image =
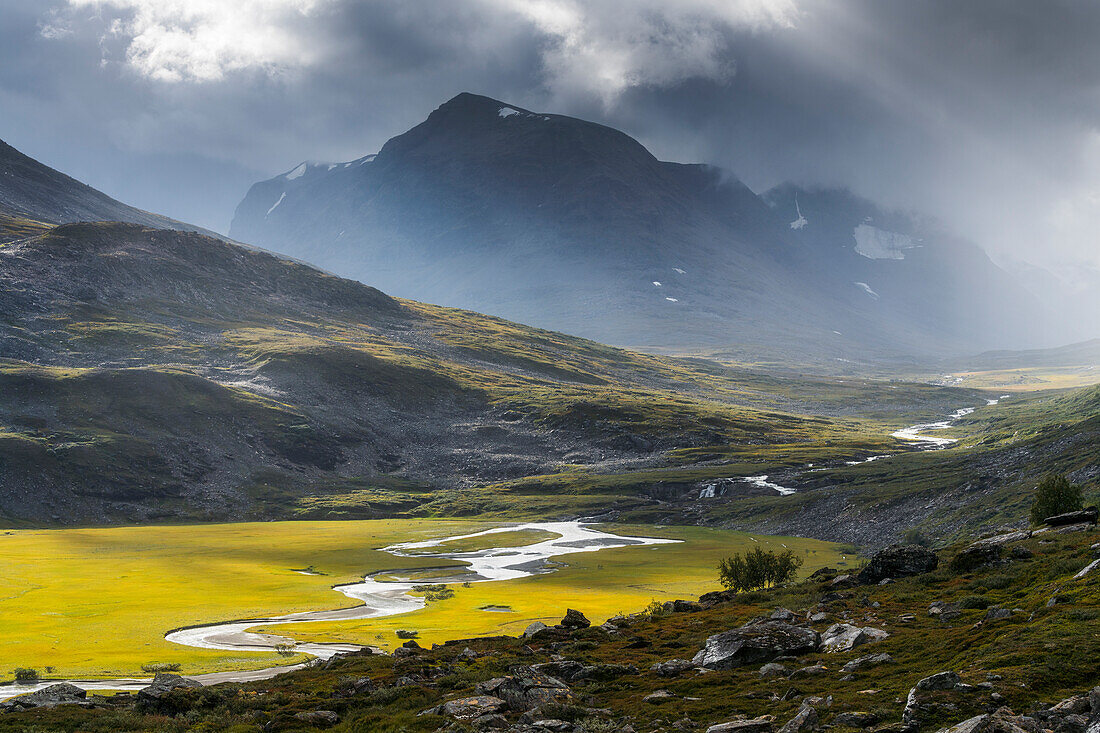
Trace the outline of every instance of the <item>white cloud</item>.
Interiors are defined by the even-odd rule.
[[[735,72],[727,46],[730,29],[760,29],[791,25],[798,14],[793,0],[481,0],[464,0],[465,12],[484,16],[486,26],[508,16],[543,40],[540,47],[545,86],[556,98],[590,94],[610,103],[624,90],[638,86],[667,87],[691,78],[726,79]],[[50,22],[41,32],[52,39],[89,22],[88,10],[96,11],[94,20],[103,23],[104,40],[120,44],[126,64],[147,78],[170,82],[215,82],[236,71],[257,70],[272,74],[319,64],[339,41],[329,36],[343,29],[323,26],[325,11],[339,12],[353,6],[346,0],[66,0],[68,13]],[[483,52],[484,39],[470,39],[472,53]]]
[[[725,80],[735,72],[729,53],[728,34],[731,29],[758,29],[792,25],[797,15],[794,0],[634,0],[630,2],[615,0],[494,0],[490,3],[517,14],[535,26],[547,39],[542,54],[547,87],[557,96],[592,93],[608,103],[630,87],[668,87],[691,78]]]
[[[87,20],[87,15],[76,11],[94,10],[106,26],[104,39],[119,39],[124,46],[126,63],[145,77],[166,82],[205,82],[221,80],[228,72],[258,70],[271,73],[312,65],[321,59],[321,54],[302,31],[302,24],[332,0],[68,0],[70,25]],[[50,32],[56,36],[59,25],[50,25]]]

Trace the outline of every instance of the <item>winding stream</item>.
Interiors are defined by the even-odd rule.
[[[166,633],[166,640],[185,646],[228,651],[267,652],[279,649],[326,659],[340,652],[357,651],[363,647],[350,644],[299,643],[288,637],[250,631],[254,627],[307,622],[366,619],[410,613],[425,606],[425,598],[410,595],[413,586],[423,583],[490,582],[515,579],[554,571],[547,561],[555,556],[618,547],[674,543],[678,540],[618,536],[588,527],[579,521],[514,524],[469,534],[417,542],[400,543],[382,549],[395,556],[463,561],[468,565],[455,567],[453,577],[432,577],[430,581],[410,579],[416,569],[384,573],[394,578],[404,573],[404,580],[382,581],[374,579],[382,572],[365,577],[361,582],[338,586],[334,590],[359,603],[351,607],[325,611],[306,612],[184,628]],[[467,552],[409,553],[449,542],[520,530],[552,532],[558,537],[519,547],[493,548]],[[974,407],[958,409],[943,421],[913,425],[890,434],[920,450],[943,450],[959,440],[928,433],[948,429],[959,419],[976,411]],[[258,670],[214,673],[189,676],[204,684],[264,680],[305,665],[274,666]],[[67,681],[86,690],[138,690],[150,684],[149,678]],[[61,680],[49,680],[30,685],[0,686],[0,700],[42,689]],[[767,475],[736,479],[786,496],[797,491],[770,481]],[[715,498],[715,484],[702,489],[699,498]],[[875,455],[863,460],[845,462],[850,465],[885,459],[890,455]],[[990,399],[986,403],[993,406],[1000,400]]]
[[[918,424],[892,432],[890,436],[906,442],[917,451],[942,450],[958,442],[959,439],[930,434],[933,431],[939,431],[951,428],[956,421],[974,412],[978,408],[972,407],[958,409],[942,421]],[[720,486],[729,482],[746,483],[756,488],[769,489],[784,497],[796,493],[797,489],[783,486],[769,479],[769,474],[728,479],[719,479],[700,490],[698,499],[712,499],[725,494]],[[853,466],[890,458],[894,454],[880,454],[857,460],[845,461],[844,465]],[[830,466],[819,467],[810,464],[806,467],[810,473],[832,470]],[[998,399],[986,399],[987,406],[996,405],[1002,399],[1006,399],[1007,394]]]
[[[425,598],[410,595],[413,586],[424,583],[491,582],[516,579],[554,571],[548,560],[556,556],[611,548],[676,543],[680,540],[620,536],[597,530],[578,521],[513,524],[469,534],[416,542],[399,543],[382,549],[395,556],[462,561],[466,566],[456,566],[451,577],[434,576],[429,580],[413,580],[416,569],[377,572],[359,582],[335,587],[336,591],[358,602],[355,606],[335,610],[298,613],[185,628],[171,631],[164,637],[170,642],[198,648],[247,652],[268,652],[280,649],[327,659],[340,652],[360,650],[362,646],[349,644],[298,643],[287,637],[250,631],[253,627],[306,622],[365,619],[409,613],[424,607]],[[525,546],[494,548],[465,552],[408,552],[430,548],[449,542],[520,530],[549,532],[559,536]],[[216,673],[188,676],[204,684],[264,680],[305,665],[276,666],[252,671]],[[108,680],[65,680],[86,690],[112,690],[135,691],[149,685],[151,678]],[[29,685],[0,686],[0,700],[42,689],[62,680],[48,680]],[[393,581],[375,580],[382,572],[391,577],[404,575],[406,579]]]

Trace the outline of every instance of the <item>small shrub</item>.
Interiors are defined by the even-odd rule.
[[[642,614],[648,617],[661,617],[667,615],[667,613],[661,603],[655,599],[652,599],[648,605],[643,609]]]
[[[399,629],[395,631],[396,636],[401,639],[413,639],[417,637],[419,632],[415,630]]]
[[[1032,524],[1040,524],[1046,518],[1060,514],[1081,510],[1083,506],[1083,493],[1081,487],[1070,483],[1063,474],[1050,474],[1040,481],[1035,491],[1035,499],[1031,509],[1030,517]]]
[[[789,549],[779,553],[772,551],[765,551],[758,547],[742,555],[738,554],[721,560],[719,564],[719,580],[723,586],[736,592],[751,591],[775,586],[791,579],[803,563],[803,559]]]
[[[916,545],[927,548],[932,546],[932,540],[917,527],[911,527],[903,534],[902,539],[903,543],[909,545]]]
[[[284,643],[275,644],[274,649],[279,655],[285,657],[289,657],[294,655],[294,643]]]
[[[965,596],[958,601],[959,608],[964,609],[987,609],[990,605],[990,601],[983,596],[973,595]]]
[[[181,665],[177,663],[149,663],[141,665],[142,672],[153,674],[165,672],[177,672],[181,670]]]
[[[1011,575],[1003,573],[987,576],[983,582],[989,589],[998,590],[1004,590],[1016,584],[1016,579]]]
[[[39,674],[37,670],[29,668],[17,668],[14,673],[15,679],[18,682],[22,682],[24,683],[37,681],[39,678]]]

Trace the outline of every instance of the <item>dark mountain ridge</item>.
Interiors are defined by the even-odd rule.
[[[29,233],[25,227],[21,229],[14,225],[29,221],[44,224],[56,224],[86,221],[122,221],[160,228],[211,233],[201,228],[126,205],[93,188],[31,158],[0,140],[0,240]]]
[[[920,221],[875,212],[884,224],[861,228],[868,203],[841,196],[832,214],[816,210],[823,197],[806,196],[812,224],[792,227],[783,188],[759,197],[733,175],[710,166],[661,162],[628,135],[601,125],[559,115],[537,113],[478,95],[461,94],[434,111],[423,123],[387,142],[376,155],[341,164],[303,164],[284,175],[254,185],[235,213],[232,236],[299,257],[402,296],[471,308],[608,342],[667,348],[695,348],[737,343],[805,354],[827,352],[876,356],[921,353],[973,353],[975,343],[992,348],[1021,340],[1045,314],[1042,304],[1019,288],[978,249]],[[926,240],[918,247],[902,246],[908,237]]]

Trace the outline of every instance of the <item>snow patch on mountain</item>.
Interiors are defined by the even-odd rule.
[[[856,243],[855,250],[858,254],[870,259],[888,259],[903,260],[905,256],[905,251],[918,246],[908,235],[887,231],[865,224],[861,224],[852,231]]]
[[[280,196],[278,199],[266,212],[265,217],[271,214],[274,209],[280,205],[287,195],[285,191],[280,194]]]
[[[877,301],[880,297],[867,283],[858,281],[853,283],[861,289],[871,297]]]
[[[513,108],[509,107],[501,107],[498,112],[498,116],[502,118],[506,118],[513,115],[518,115],[521,113],[519,111]]]
[[[802,213],[796,197],[795,200],[796,205],[797,219],[789,223],[790,228],[794,230],[801,230],[809,223]]]
[[[303,162],[298,166],[284,176],[286,180],[294,180],[302,176],[306,172],[307,168],[307,164]]]

